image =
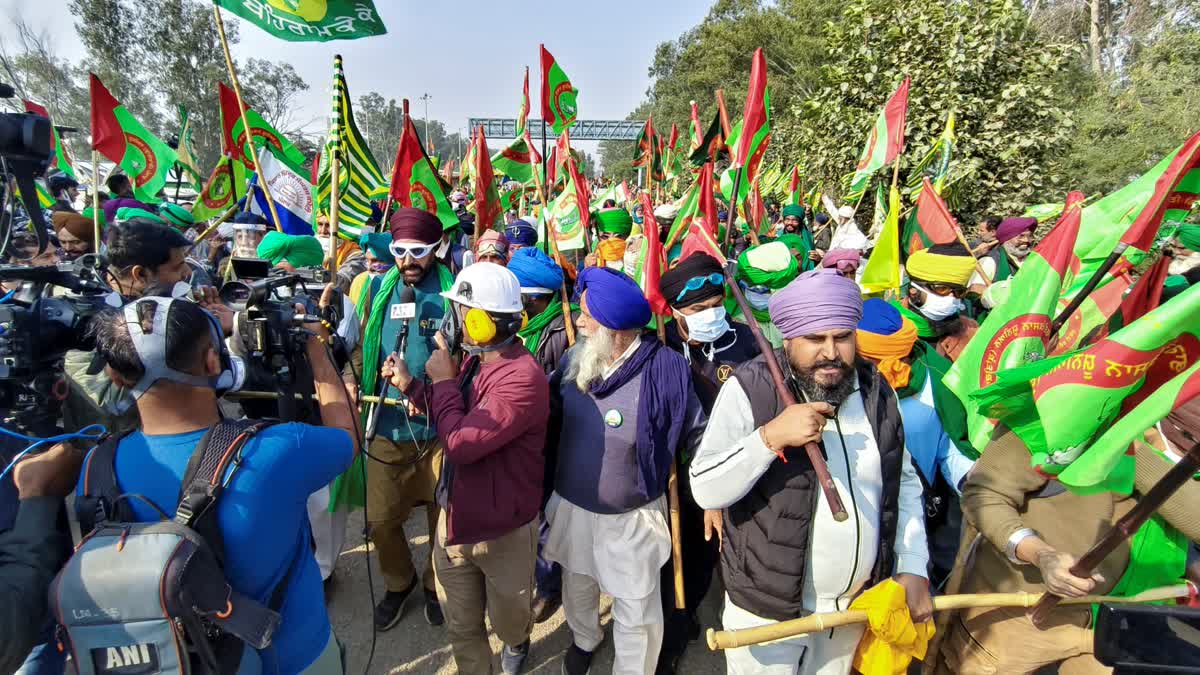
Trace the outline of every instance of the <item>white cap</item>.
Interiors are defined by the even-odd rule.
[[[665,219],[674,219],[677,215],[679,211],[679,207],[671,203],[666,203],[655,208],[653,214],[656,219],[660,218]]]
[[[451,288],[440,295],[453,302],[492,313],[511,314],[520,313],[523,309],[520,284],[515,275],[505,267],[491,262],[477,262],[466,267],[457,275]]]

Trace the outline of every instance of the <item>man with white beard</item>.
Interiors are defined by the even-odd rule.
[[[579,341],[568,353],[550,381],[552,423],[547,445],[548,465],[555,461],[553,492],[544,510],[550,527],[543,555],[563,567],[562,602],[574,641],[564,658],[563,671],[569,675],[588,673],[593,653],[603,639],[599,611],[600,592],[613,596],[615,674],[641,674],[654,672],[663,636],[663,614],[659,596],[659,570],[671,554],[664,493],[676,450],[693,452],[706,423],[685,359],[642,331],[651,318],[650,308],[636,282],[621,273],[605,267],[587,267],[576,281],[580,296]]]

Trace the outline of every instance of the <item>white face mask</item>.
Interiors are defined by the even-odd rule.
[[[447,239],[443,239],[439,245],[434,255],[439,258],[443,258],[445,256],[451,245],[451,241]]]
[[[913,286],[925,294],[924,304],[920,306],[920,313],[931,320],[940,321],[952,317],[965,309],[965,305],[960,299],[953,296],[940,296],[919,285],[914,283]]]
[[[328,256],[332,249],[332,237],[317,237],[318,241],[320,244],[325,255]]]
[[[771,296],[770,292],[765,293],[748,290],[746,290],[744,294],[749,304],[755,309],[762,310],[767,309],[769,300]]]
[[[703,343],[713,343],[731,329],[726,319],[726,309],[722,306],[717,306],[689,315],[682,315],[687,327],[689,339]]]

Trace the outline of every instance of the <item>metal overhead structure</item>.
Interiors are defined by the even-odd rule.
[[[570,136],[572,140],[612,140],[635,141],[646,123],[642,120],[578,120],[570,127]],[[482,124],[487,139],[516,139],[516,118],[469,118],[469,134]],[[528,119],[527,124],[530,137],[534,142],[542,137],[543,121],[539,119]],[[552,139],[558,136],[550,128],[546,128],[546,136]]]

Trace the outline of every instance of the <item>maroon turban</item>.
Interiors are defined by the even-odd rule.
[[[420,209],[405,207],[400,207],[390,218],[390,230],[393,241],[419,241],[425,244],[431,245],[440,241],[443,231],[442,223],[438,218],[426,211]]]
[[[996,233],[997,240],[1002,244],[1013,239],[1018,236],[1027,231],[1034,230],[1037,226],[1038,222],[1035,218],[1027,217],[1011,217],[1003,220],[997,228]]]

